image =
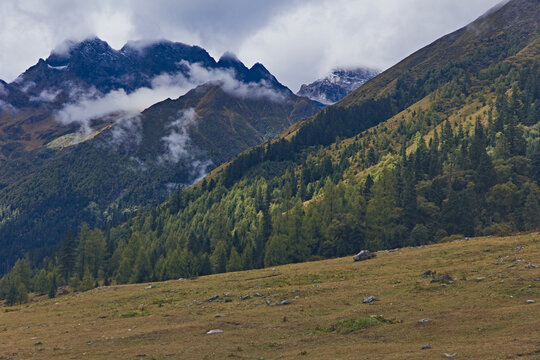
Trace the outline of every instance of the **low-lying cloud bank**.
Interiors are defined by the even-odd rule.
[[[169,98],[178,98],[197,86],[207,83],[219,83],[223,90],[233,96],[245,98],[266,98],[277,102],[286,100],[286,94],[272,88],[270,84],[263,80],[257,83],[246,83],[239,81],[231,70],[211,69],[204,68],[199,64],[191,64],[184,61],[182,63],[187,70],[185,75],[181,73],[173,74],[162,74],[154,78],[151,82],[151,87],[145,87],[128,94],[122,89],[112,91],[106,94],[99,94],[93,89],[75,97],[78,101],[66,105],[56,113],[56,118],[62,125],[79,124],[81,132],[87,133],[91,130],[90,121],[112,114],[118,114],[119,119],[137,115],[143,110],[156,103]],[[71,94],[80,93],[80,89],[72,88]],[[47,93],[42,95],[51,97],[52,94]]]
[[[161,157],[165,161],[178,162],[181,158],[185,158],[189,156],[188,146],[191,141],[188,131],[190,127],[195,125],[197,116],[195,111],[193,107],[179,112],[179,117],[168,126],[171,130],[169,134],[161,139],[165,143],[166,153]]]
[[[159,162],[163,164],[167,162],[177,163],[182,160],[185,162],[189,169],[190,174],[193,181],[190,185],[197,182],[205,176],[208,168],[212,165],[211,161],[198,158],[197,154],[199,153],[198,149],[193,147],[189,133],[190,128],[197,126],[197,114],[193,108],[183,110],[179,111],[177,119],[168,125],[170,133],[161,139],[165,146],[165,153],[159,158]]]

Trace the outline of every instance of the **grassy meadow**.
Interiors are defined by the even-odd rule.
[[[440,359],[446,353],[457,359],[540,359],[540,234],[533,233],[500,238],[492,237],[465,239],[421,247],[378,252],[376,258],[356,263],[349,257],[157,283],[102,287],[83,293],[70,293],[50,300],[45,296],[36,296],[26,305],[0,308],[0,359],[410,359]],[[373,295],[379,300],[365,305],[363,299]],[[215,329],[223,330],[213,334],[206,333]],[[423,276],[428,271],[436,273]]]

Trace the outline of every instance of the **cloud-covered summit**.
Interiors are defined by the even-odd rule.
[[[119,0],[113,2],[106,0],[85,1],[61,0],[37,1],[31,0],[2,0],[0,6],[3,20],[0,24],[0,77],[9,82],[40,58],[45,58],[52,49],[68,38],[78,42],[94,34],[107,41],[115,49],[119,49],[129,40],[141,40],[143,45],[147,38],[163,38],[202,46],[216,57],[226,51],[234,51],[243,62],[250,64],[261,61],[291,89],[297,90],[302,83],[307,83],[328,73],[335,67],[350,66],[365,66],[383,69],[389,67],[416,50],[441,36],[470,22],[501,0],[456,1],[452,0],[383,0],[379,1],[327,0],[302,1],[298,0],[256,0],[248,1],[238,0],[172,1],[168,0],[142,1]]]

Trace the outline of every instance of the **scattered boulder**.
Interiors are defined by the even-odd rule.
[[[421,347],[421,350],[431,349],[431,346],[428,344],[429,345],[425,345]]]
[[[253,296],[256,297],[263,297],[263,295],[257,292],[258,293],[254,293]]]
[[[44,344],[40,341],[37,342],[33,344],[36,346],[38,346]]]
[[[214,295],[216,296],[213,296],[205,301],[209,302],[212,302],[219,298],[219,295]]]
[[[251,296],[249,295],[244,295],[246,296],[242,296],[241,299],[242,300],[247,300],[251,298]]]
[[[529,264],[524,267],[527,269],[533,269],[537,268],[537,266],[533,264]]]
[[[528,304],[532,304],[536,302],[533,300],[527,300],[526,303]]]
[[[447,274],[439,275],[437,277],[435,273],[432,274],[433,279],[429,282],[434,283],[438,282],[447,283],[453,283],[451,276]]]
[[[424,278],[428,278],[434,275],[435,273],[434,271],[428,270],[422,274],[421,277]]]
[[[291,304],[288,300],[284,300],[279,303],[281,305],[287,305]]]
[[[145,290],[152,289],[152,285],[148,285],[150,286],[145,286],[144,288]]]
[[[519,246],[517,247],[516,247],[515,251],[518,252],[522,250],[523,248],[523,246]]]
[[[224,331],[220,329],[214,329],[207,331],[206,334],[209,335],[214,334],[223,333]]]
[[[431,322],[432,320],[428,318],[423,318],[419,320],[418,323],[423,323],[421,324]]]
[[[368,250],[362,250],[357,254],[353,257],[354,262],[355,261],[363,261],[369,259],[370,259],[376,256],[377,255],[373,253]]]
[[[443,353],[442,356],[446,358],[453,358],[458,354],[456,353],[451,354],[447,353]]]
[[[373,296],[369,296],[369,297],[363,299],[363,303],[366,304],[367,304],[374,302],[379,300],[377,298]]]

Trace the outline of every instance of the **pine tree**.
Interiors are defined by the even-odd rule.
[[[283,235],[272,235],[269,240],[266,246],[265,256],[264,261],[265,266],[271,266],[285,264],[289,262],[286,244],[288,239]]]
[[[53,272],[50,276],[50,282],[48,296],[49,298],[53,298],[56,297],[57,289],[56,275]]]
[[[368,199],[369,199],[371,193],[371,189],[374,183],[372,178],[370,174],[368,174],[365,181],[364,186],[363,193],[365,198]]]
[[[226,266],[226,271],[229,272],[239,271],[242,270],[242,260],[239,254],[234,246],[231,249],[229,259]]]
[[[8,288],[6,296],[6,305],[10,306],[15,304],[17,303],[19,298],[18,291],[18,285],[20,284],[20,280],[19,283],[12,279],[10,279],[8,284]]]
[[[208,275],[213,273],[212,264],[210,260],[210,258],[207,253],[203,253],[200,257],[199,264],[199,275]]]
[[[59,258],[60,272],[66,283],[69,278],[75,267],[77,253],[76,252],[76,248],[75,239],[72,231],[68,230],[65,237],[63,244],[61,248]]]
[[[216,273],[221,273],[226,271],[226,267],[228,259],[227,251],[227,247],[226,243],[223,240],[219,242],[218,243],[212,255],[211,259],[213,264],[213,268]]]
[[[540,206],[538,200],[538,194],[533,187],[527,197],[524,204],[523,213],[523,225],[526,230],[532,230],[537,229],[540,225],[539,221],[540,217]]]
[[[84,273],[81,283],[79,286],[78,290],[81,291],[87,291],[93,289],[94,285],[94,279],[88,267],[86,267]]]
[[[41,269],[34,279],[33,284],[33,290],[39,294],[46,294],[49,289],[49,281],[46,270],[45,269]]]

